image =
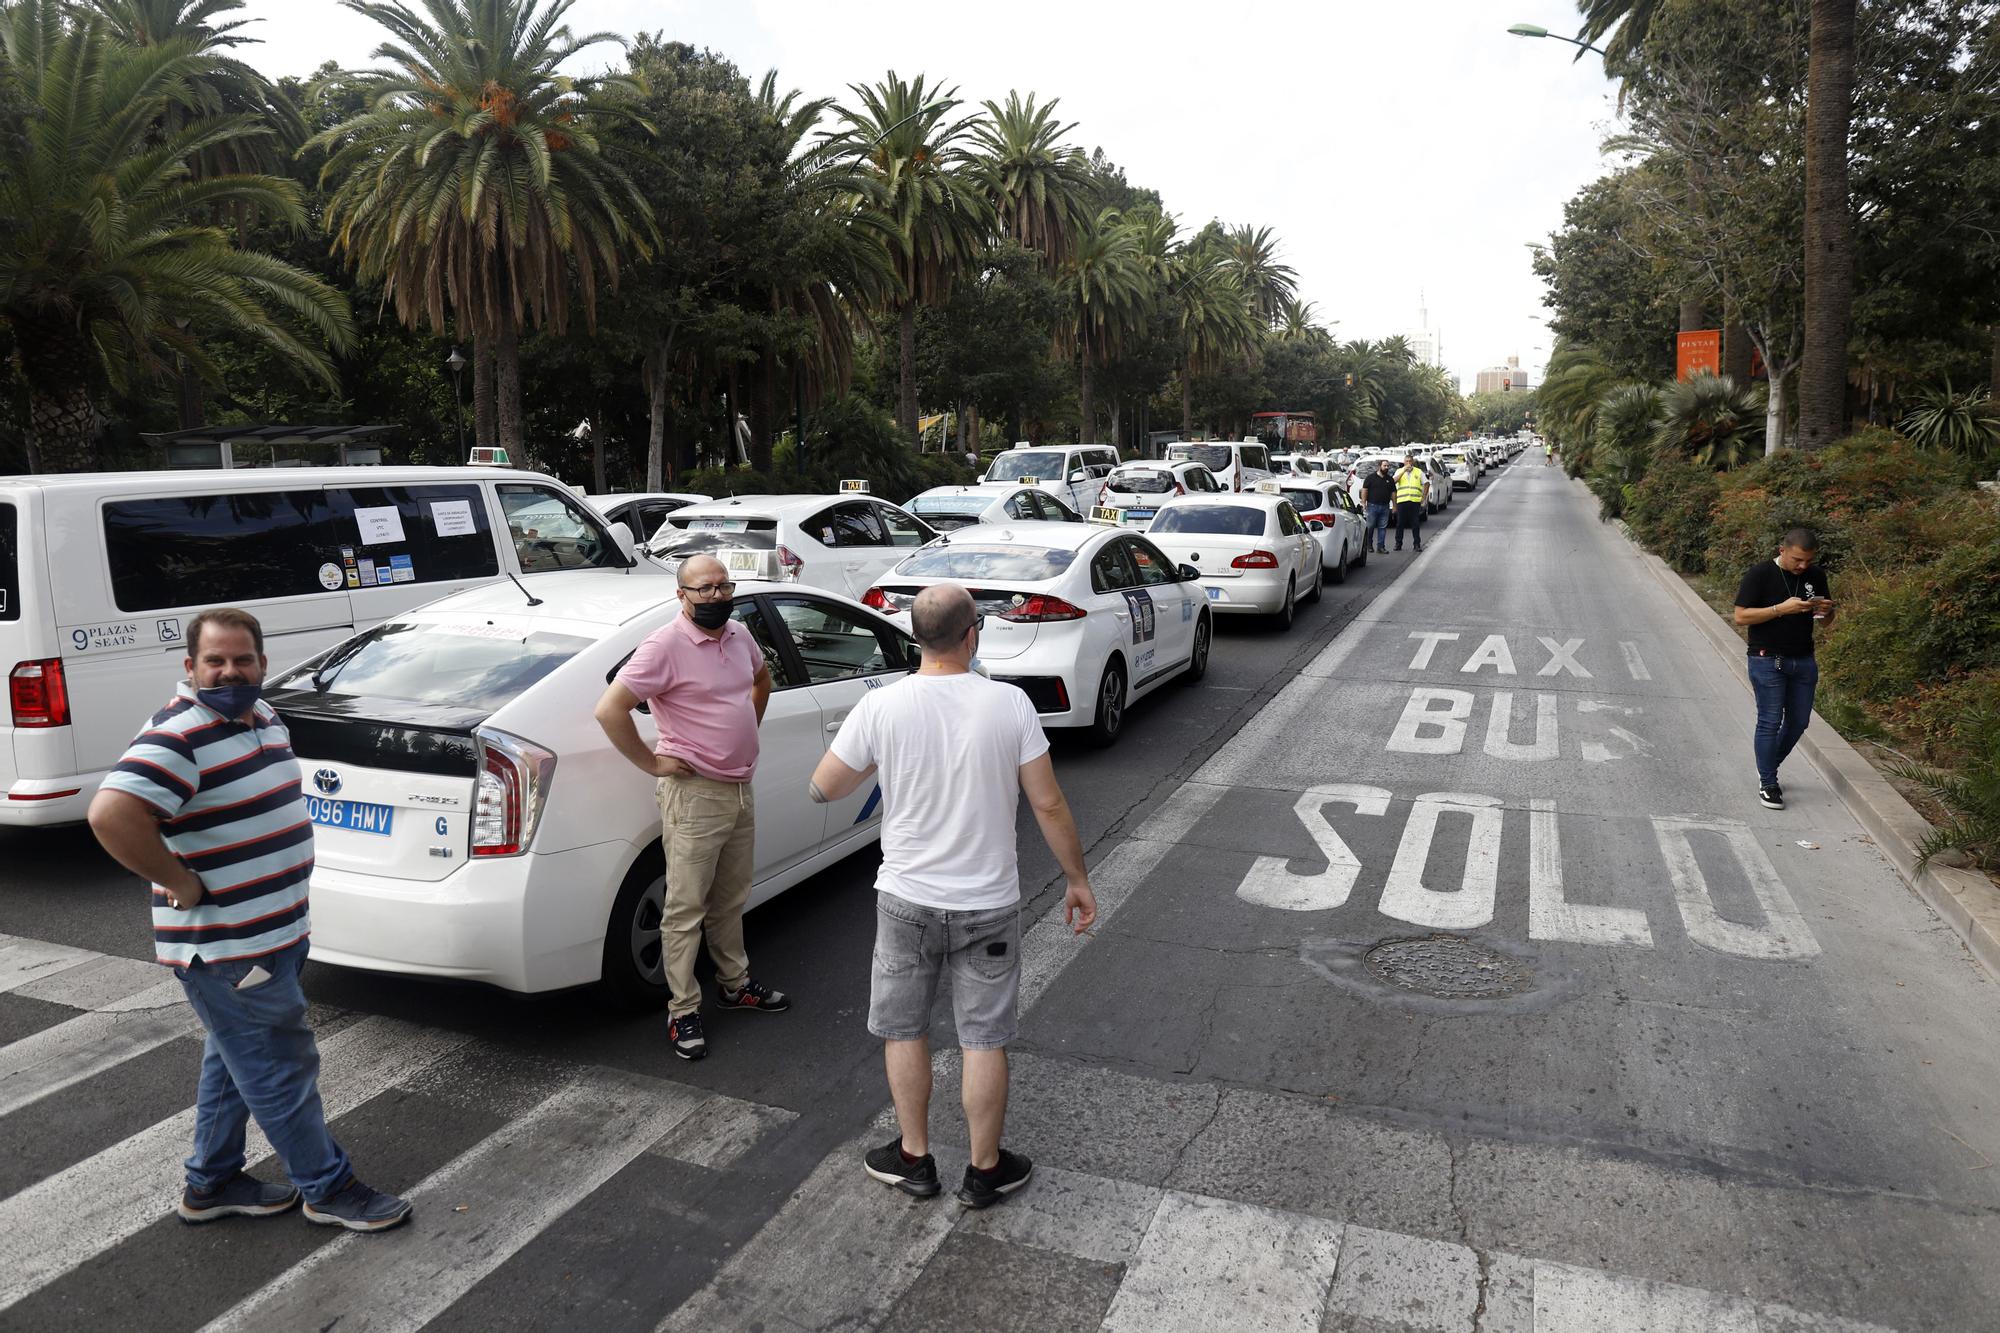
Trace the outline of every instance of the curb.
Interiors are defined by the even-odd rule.
[[[1815,711],[1813,724],[1798,745],[1913,891],[1953,928],[1991,978],[2000,982],[2000,890],[1984,874],[1935,864],[1918,870],[1916,845],[1932,828],[1877,770]],[[1743,642],[1684,580],[1656,556],[1644,549],[1616,524],[1644,568],[1664,588],[1711,647],[1732,667],[1738,666],[1745,652]],[[1746,698],[1751,697],[1746,675],[1735,672]],[[1593,502],[1597,498],[1584,487],[1582,491]]]

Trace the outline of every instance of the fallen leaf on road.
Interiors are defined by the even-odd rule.
[[[461,1204],[453,1206],[452,1212],[460,1213],[469,1211],[469,1205]]]
[[[1799,840],[1796,844],[1800,847],[1809,850],[1816,850],[1820,849],[1820,844],[1813,842],[1803,840]]]
[[[1863,844],[1874,845],[1874,840],[1869,835],[1857,835],[1857,840]]]

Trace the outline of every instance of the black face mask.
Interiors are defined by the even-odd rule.
[[[717,630],[729,621],[733,609],[732,603],[726,600],[691,602],[688,613],[696,625],[705,630]]]

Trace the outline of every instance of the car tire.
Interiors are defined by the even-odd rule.
[[[1096,708],[1093,720],[1086,733],[1090,744],[1099,748],[1110,747],[1122,732],[1125,713],[1128,703],[1124,670],[1119,659],[1114,658],[1107,663],[1096,693]]]
[[[1340,551],[1339,558],[1335,566],[1332,581],[1336,584],[1343,584],[1346,580],[1349,567],[1349,547],[1343,542]]]
[[[1291,576],[1288,580],[1280,609],[1275,615],[1276,627],[1281,631],[1290,631],[1296,617],[1295,595],[1296,591],[1296,576]]]
[[[1181,682],[1191,684],[1201,681],[1206,674],[1212,642],[1212,615],[1205,610],[1198,616],[1189,665],[1182,675]]]
[[[1353,563],[1355,568],[1361,568],[1366,566],[1370,552],[1371,532],[1364,531],[1364,539],[1360,553]]]
[[[600,974],[600,993],[620,1007],[635,1009],[662,1009],[671,998],[665,972],[664,943],[659,931],[665,904],[666,880],[664,846],[657,842],[643,851],[628,872],[617,895],[606,928]]]

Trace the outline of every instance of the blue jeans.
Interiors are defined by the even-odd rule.
[[[1761,785],[1768,787],[1778,782],[1778,770],[1808,726],[1818,677],[1816,660],[1811,656],[1798,657],[1760,656],[1752,654],[1748,659],[1748,673],[1756,703],[1757,717],[1754,735],[1754,751]]]
[[[1368,545],[1371,534],[1374,547],[1377,551],[1387,551],[1387,532],[1391,516],[1391,508],[1389,504],[1369,503],[1366,507],[1366,529],[1364,533],[1364,546]]]
[[[188,1186],[204,1194],[226,1182],[244,1165],[247,1122],[254,1115],[288,1174],[310,1202],[324,1202],[351,1174],[348,1157],[329,1133],[318,1088],[319,1052],[306,1020],[307,1003],[298,978],[309,945],[303,940],[266,957],[210,964],[203,961],[175,970],[192,1007],[208,1031],[199,1082],[193,1152],[185,1162]],[[240,987],[255,967],[264,970],[270,979]]]

